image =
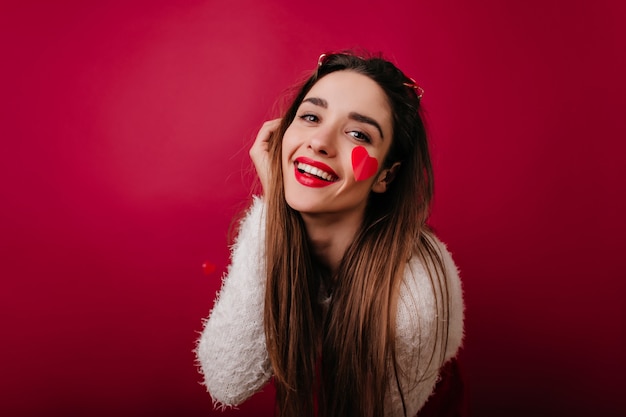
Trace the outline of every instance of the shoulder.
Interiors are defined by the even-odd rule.
[[[432,233],[427,233],[426,239],[433,249],[434,254],[424,251],[414,253],[405,267],[403,278],[399,291],[397,324],[399,336],[414,338],[417,327],[423,330],[436,327],[436,322],[439,318],[447,316],[448,326],[448,339],[445,360],[455,356],[462,343],[463,336],[464,306],[461,281],[459,271],[447,246]],[[437,256],[441,262],[442,271],[436,259]]]
[[[258,233],[264,232],[264,224],[266,216],[266,205],[263,197],[257,196],[253,196],[251,203],[239,221],[239,235],[243,232]]]
[[[237,230],[236,236],[231,247],[231,255],[239,250],[244,252],[253,251],[257,252],[262,251],[262,247],[265,237],[265,229],[266,205],[262,197],[254,196],[249,206],[246,210],[235,223]]]
[[[398,289],[396,324],[395,351],[399,377],[408,415],[415,415],[432,393],[439,374],[441,365],[457,354],[463,338],[463,299],[458,270],[447,247],[433,235],[428,234],[413,255],[404,266],[402,279]],[[391,408],[401,414],[403,401],[397,389],[393,388],[390,397]],[[425,250],[426,246],[432,250]]]

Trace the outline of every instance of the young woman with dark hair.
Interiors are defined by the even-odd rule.
[[[255,198],[240,227],[222,289],[199,340],[197,354],[206,385],[216,403],[236,406],[273,378],[276,389],[276,411],[278,416],[415,416],[432,393],[443,365],[456,355],[463,337],[463,301],[458,272],[445,246],[432,233],[426,223],[433,191],[433,175],[420,104],[422,89],[386,59],[342,53],[322,55],[314,72],[302,85],[282,118],[264,123],[250,151],[265,194]]]

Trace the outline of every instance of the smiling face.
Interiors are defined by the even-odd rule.
[[[286,200],[289,206],[303,214],[363,215],[369,192],[384,192],[386,184],[376,181],[386,174],[380,170],[391,144],[393,134],[391,109],[385,93],[379,85],[367,76],[351,71],[337,71],[323,77],[310,90],[297,110],[296,116],[284,135],[282,143],[282,158],[283,178]]]

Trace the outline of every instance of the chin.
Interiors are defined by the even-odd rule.
[[[294,210],[300,212],[310,212],[312,209],[311,205],[304,202],[300,199],[291,199],[287,197],[285,198],[286,202],[289,207]]]

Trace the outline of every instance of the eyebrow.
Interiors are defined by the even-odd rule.
[[[379,132],[382,139],[384,139],[384,136],[381,128],[378,122],[370,117],[354,112],[349,113],[349,118],[358,122],[369,124],[377,128]]]
[[[385,139],[380,125],[377,121],[370,117],[361,114],[356,112],[351,112],[348,116],[350,119],[359,122],[368,124],[374,126],[379,132],[382,139]],[[309,102],[317,106],[327,109],[328,107],[328,102],[322,98],[314,97],[310,97],[303,100],[303,102]]]
[[[325,100],[321,98],[315,97],[310,97],[303,100],[302,103],[309,102],[317,106],[318,106],[322,107],[326,109],[328,108],[328,102]]]

